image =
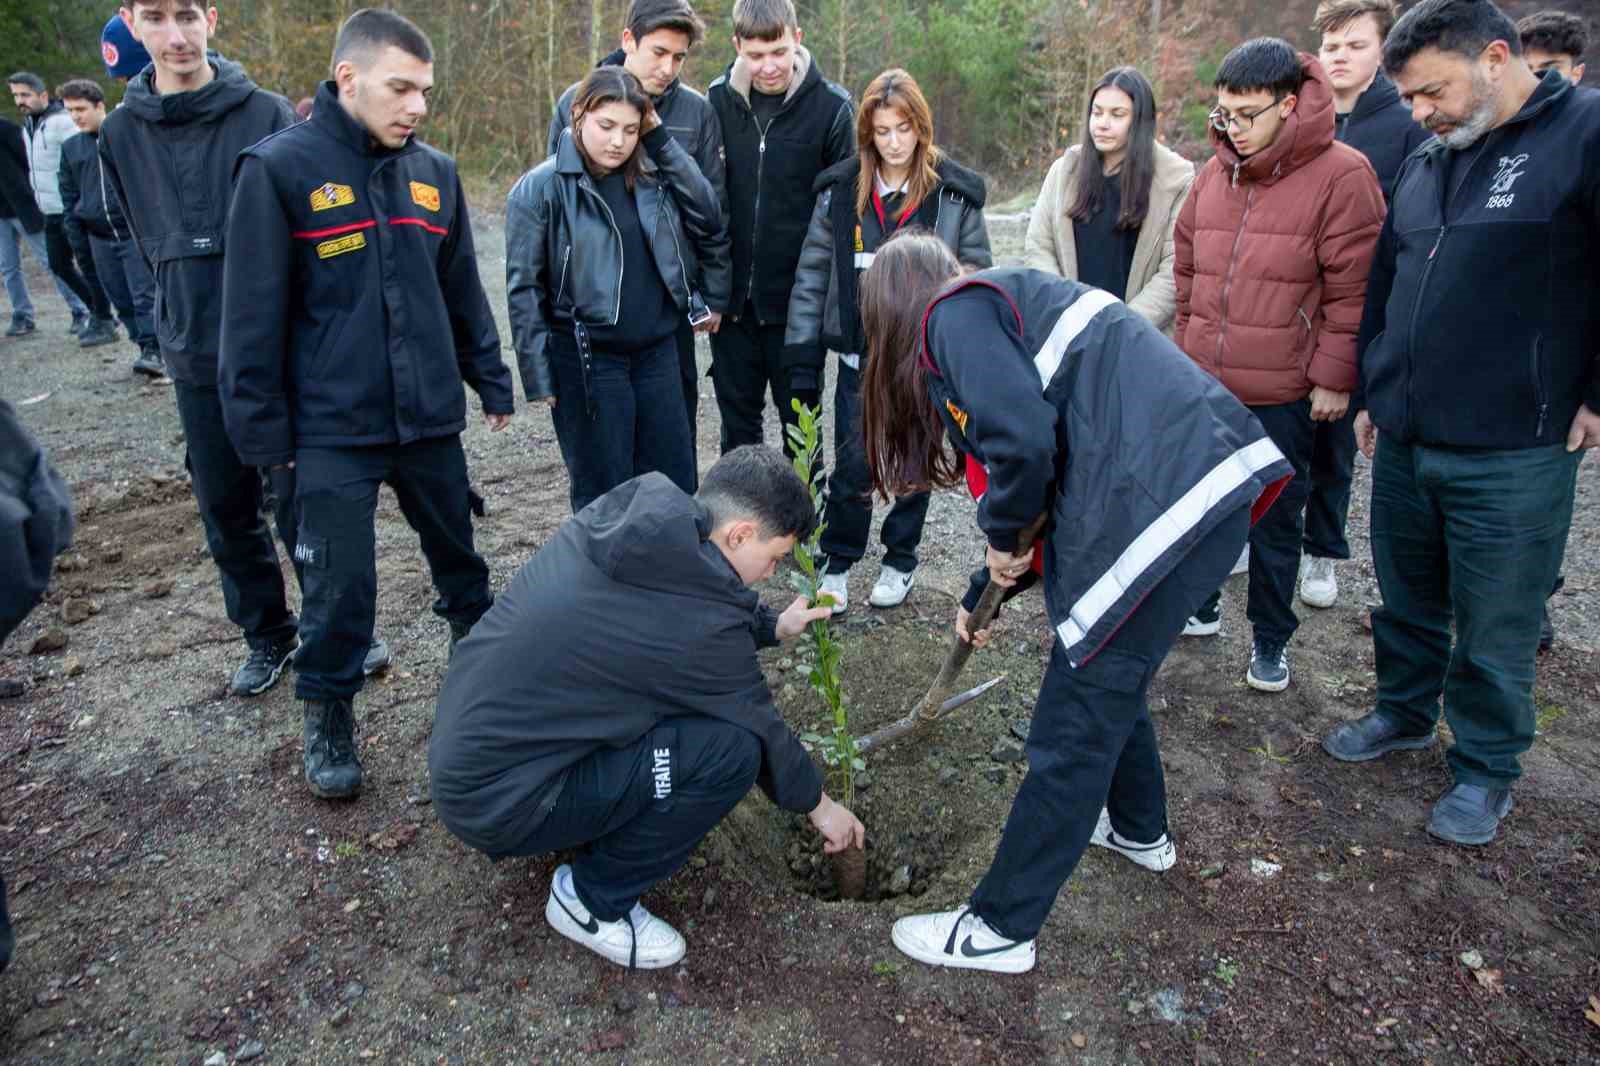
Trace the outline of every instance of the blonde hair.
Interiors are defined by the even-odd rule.
[[[857,183],[856,208],[858,217],[864,217],[871,207],[875,178],[881,163],[874,140],[873,128],[876,111],[886,107],[898,110],[912,125],[918,139],[910,165],[906,198],[908,206],[920,204],[937,186],[939,180],[936,168],[943,155],[935,144],[931,110],[915,79],[903,69],[893,68],[878,75],[866,88],[857,119],[857,148],[861,162]]]

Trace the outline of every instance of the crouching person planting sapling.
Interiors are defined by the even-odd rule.
[[[756,783],[781,808],[808,813],[829,854],[864,842],[861,822],[824,792],[819,771],[776,709],[757,660],[757,650],[794,637],[830,612],[797,598],[781,614],[763,605],[751,586],[767,578],[817,520],[807,487],[778,451],[747,445],[729,452],[710,469],[693,498],[657,472],[625,482],[580,511],[526,564],[457,650],[441,692],[430,754],[433,803],[444,824],[461,840],[495,859],[577,849],[571,864],[557,867],[544,913],[556,931],[618,964],[641,968],[669,967],[685,956],[685,938],[638,902],[644,893],[679,869],[703,839]]]

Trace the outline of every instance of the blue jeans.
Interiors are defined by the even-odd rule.
[[[13,317],[34,320],[35,311],[22,270],[19,238],[26,241],[38,263],[48,269],[49,255],[46,234],[43,230],[36,233],[27,233],[18,218],[0,219],[0,274],[11,303]],[[84,304],[60,278],[52,274],[52,279],[73,315],[87,314],[87,309]]]
[[[157,344],[153,317],[155,289],[154,277],[136,243],[130,239],[119,241],[90,234],[89,240],[99,281],[130,339],[141,348]]]
[[[1502,451],[1446,448],[1407,444],[1381,433],[1373,473],[1370,540],[1383,604],[1373,615],[1378,712],[1409,734],[1432,730],[1440,714],[1439,700],[1456,741],[1446,756],[1457,782],[1502,789],[1520,776],[1519,755],[1531,746],[1535,731],[1533,687],[1542,608],[1557,576],[1572,515],[1577,470],[1582,453],[1566,453],[1564,445]]]
[[[648,472],[659,471],[686,493],[695,491],[695,462],[680,377],[678,346],[672,335],[651,347],[635,353],[615,354],[594,350],[589,388],[593,393],[595,416],[589,416],[584,382],[575,340],[557,333],[550,340],[557,402],[553,416],[558,443],[569,474],[571,505],[574,513],[621,483]]]

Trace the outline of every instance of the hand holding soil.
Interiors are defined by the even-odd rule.
[[[864,848],[864,827],[857,817],[847,808],[837,803],[824,792],[817,806],[807,815],[810,822],[824,838],[824,852],[831,855],[843,851],[849,847]]]

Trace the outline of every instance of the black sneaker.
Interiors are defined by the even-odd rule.
[[[390,651],[386,643],[382,638],[375,635],[372,640],[363,662],[363,672],[364,676],[370,677],[387,669],[392,661]]]
[[[98,318],[92,317],[78,335],[80,348],[89,348],[117,342],[118,338],[116,326],[113,320],[106,318]]]
[[[85,312],[73,313],[68,332],[75,336],[80,336],[88,326],[90,321],[90,316]]]
[[[166,376],[166,369],[163,358],[158,345],[150,344],[141,347],[140,353],[132,365],[133,372],[155,378],[161,378]]]
[[[303,764],[307,784],[314,794],[323,798],[348,798],[356,796],[361,791],[363,770],[355,749],[353,704],[348,698],[324,701],[307,700],[304,704],[304,749]]]
[[[1290,680],[1285,644],[1258,640],[1254,643],[1252,659],[1247,672],[1246,682],[1250,687],[1262,692],[1280,692],[1288,687]]]
[[[234,673],[230,686],[232,693],[239,696],[252,696],[265,692],[276,684],[298,646],[298,637],[292,634],[279,640],[252,644],[249,657]]]
[[[1324,738],[1322,748],[1334,758],[1346,762],[1363,762],[1373,760],[1393,751],[1422,749],[1433,746],[1437,741],[1436,731],[1430,730],[1424,734],[1405,734],[1385,716],[1373,711],[1356,720],[1344,722]]]
[[[1457,782],[1434,806],[1427,824],[1427,832],[1437,839],[1464,845],[1480,845],[1490,843],[1497,834],[1498,823],[1512,810],[1513,800],[1511,789],[1491,789],[1484,786]]]
[[[1538,649],[1539,653],[1549,652],[1555,643],[1555,632],[1547,604],[1542,609],[1540,635]]]
[[[22,316],[13,315],[9,328],[5,332],[6,337],[19,337],[34,333],[36,328],[33,319]]]

